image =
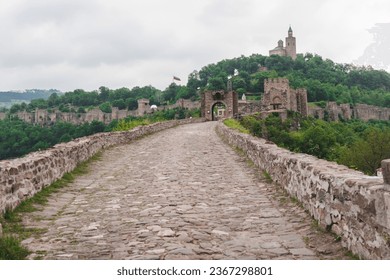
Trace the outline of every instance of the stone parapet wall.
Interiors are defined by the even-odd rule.
[[[217,127],[217,131],[232,145],[242,149],[258,168],[267,172],[277,184],[281,185],[290,195],[297,198],[302,204],[319,223],[322,227],[331,230],[339,236],[343,245],[354,253],[365,259],[390,259],[390,194],[389,185],[384,185],[383,178],[367,176],[362,173],[334,163],[319,159],[310,155],[293,153],[263,139],[253,137],[233,130],[220,123]]]
[[[22,158],[0,161],[0,213],[4,213],[7,210],[12,210],[24,200],[32,196],[43,188],[49,185],[60,178],[66,173],[71,171],[80,163],[90,158],[102,149],[117,145],[124,144],[147,134],[156,132],[179,125],[204,121],[204,119],[184,119],[164,122],[138,127],[130,131],[120,132],[116,132],[100,133],[85,137],[79,138],[69,142],[55,145],[54,147],[43,151],[31,153]]]

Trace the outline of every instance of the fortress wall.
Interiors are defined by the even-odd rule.
[[[331,121],[338,121],[340,116],[347,120],[354,118],[359,119],[364,121],[375,120],[390,120],[390,108],[373,106],[374,105],[361,104],[357,104],[351,109],[350,104],[341,104],[339,105],[335,102],[328,102],[325,109],[318,107],[309,107],[308,115],[313,116],[317,116],[321,119],[325,118],[324,117],[324,113],[327,112]]]
[[[367,176],[362,173],[332,162],[325,161],[309,155],[293,153],[263,139],[253,137],[233,130],[220,123],[217,128],[218,133],[224,137],[230,144],[242,149],[260,170],[264,170],[272,177],[273,181],[281,186],[292,196],[297,198],[323,228],[330,229],[340,237],[343,245],[354,253],[366,259],[390,259],[390,185],[384,184],[383,178]],[[387,168],[390,174],[390,159]]]
[[[184,119],[164,122],[138,127],[130,131],[120,132],[116,132],[100,133],[89,136],[76,139],[67,143],[58,144],[51,148],[44,151],[31,153],[22,158],[0,161],[0,213],[4,213],[7,210],[12,210],[24,200],[32,196],[43,188],[49,185],[60,178],[66,173],[72,171],[77,165],[91,157],[101,150],[115,145],[124,144],[145,135],[156,132],[179,125],[204,121],[204,119]]]
[[[245,101],[239,100],[238,103],[238,113],[243,115],[250,114],[263,111],[262,110],[262,105],[261,101]]]
[[[356,104],[355,108],[354,109],[356,118],[366,121],[371,120],[369,119],[384,120],[390,120],[390,108],[371,106],[373,105],[361,104]]]

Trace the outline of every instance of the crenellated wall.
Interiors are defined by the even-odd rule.
[[[298,199],[322,227],[329,229],[341,237],[342,244],[354,253],[366,259],[390,259],[390,184],[390,174],[385,175],[387,180],[385,185],[382,178],[367,176],[362,173],[332,162],[325,161],[309,155],[294,153],[278,147],[274,144],[262,139],[243,134],[226,127],[223,123],[219,123],[216,130],[232,145],[242,149],[260,170],[264,170],[272,177],[273,181],[282,186],[289,194]],[[382,168],[390,173],[390,160],[382,162]]]
[[[164,122],[138,127],[130,131],[120,132],[116,132],[100,133],[89,136],[76,139],[67,143],[58,144],[47,150],[28,154],[24,157],[11,160],[0,161],[0,213],[4,213],[7,210],[12,210],[24,200],[30,197],[63,176],[66,173],[71,171],[80,163],[88,159],[101,150],[112,146],[127,143],[144,135],[152,133],[183,124],[199,122],[205,121],[202,119],[184,119]]]

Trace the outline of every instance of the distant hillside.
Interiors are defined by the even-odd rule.
[[[34,89],[28,89],[30,90],[20,91],[12,91],[0,92],[0,107],[2,106],[9,107],[13,104],[15,103],[28,102],[34,99],[47,99],[52,93],[63,94],[58,90],[52,89],[48,90]]]

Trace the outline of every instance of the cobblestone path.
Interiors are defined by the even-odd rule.
[[[311,219],[302,209],[288,199],[273,185],[268,183],[239,155],[215,134],[215,121],[198,124],[186,125],[163,131],[143,138],[126,145],[109,149],[103,153],[102,159],[91,164],[89,173],[78,177],[72,185],[65,188],[51,197],[48,204],[39,211],[26,215],[23,222],[28,226],[46,229],[47,231],[22,242],[33,252],[29,258],[58,259],[293,259],[344,258],[344,252],[330,235],[316,231],[311,224]]]

